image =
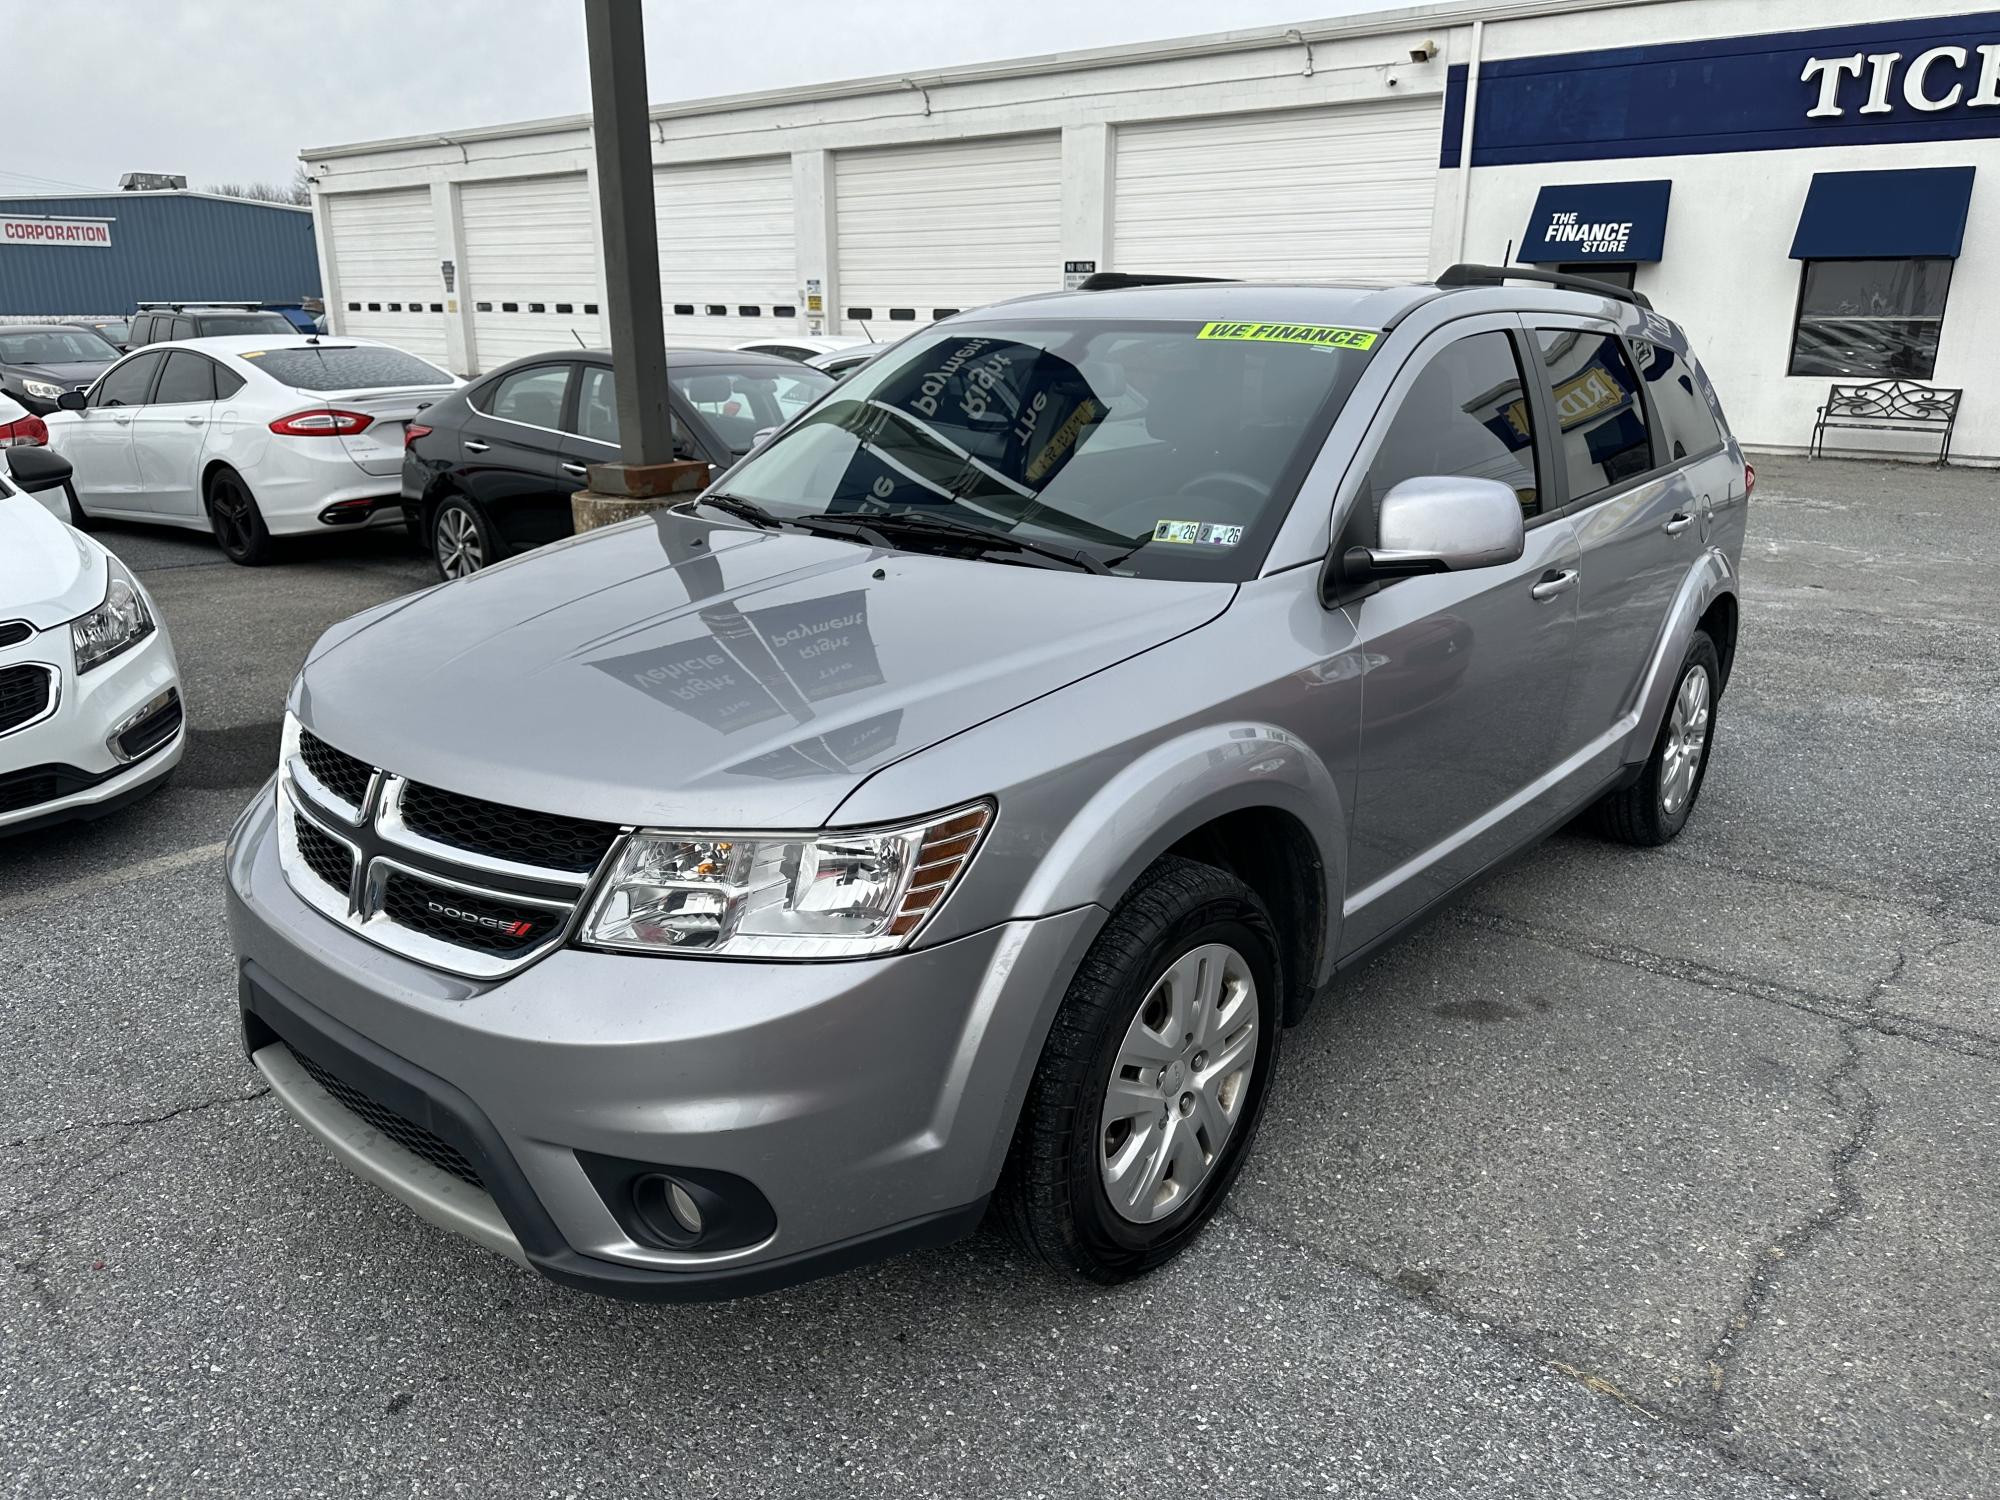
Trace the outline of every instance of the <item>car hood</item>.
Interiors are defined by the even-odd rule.
[[[92,381],[114,361],[106,360],[47,364],[9,363],[3,367],[9,376],[38,379],[72,388],[87,384]]]
[[[355,627],[336,626],[307,659],[296,702],[304,721],[336,748],[430,784],[508,804],[620,823],[747,830],[820,826],[860,781],[887,764],[1206,623],[1229,605],[1234,584],[1124,578],[871,549],[841,540],[747,529],[662,510],[640,522],[576,538],[415,596]]]
[[[101,549],[54,516],[36,497],[0,486],[0,621],[24,619],[39,629],[47,629],[82,615],[102,602],[107,584],[107,562]]]

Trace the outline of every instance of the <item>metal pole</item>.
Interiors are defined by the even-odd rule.
[[[652,171],[641,0],[584,0],[597,176],[604,241],[608,324],[614,367],[623,464],[630,466],[667,464],[673,461]]]

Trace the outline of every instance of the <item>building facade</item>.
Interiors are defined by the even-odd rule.
[[[207,300],[296,303],[320,293],[320,270],[310,209],[183,190],[25,196],[0,198],[0,318],[119,317],[132,313],[140,301]]]
[[[1489,0],[667,106],[651,114],[663,292],[670,342],[711,345],[814,331],[891,338],[960,308],[1063,285],[1099,269],[1315,279],[1419,279],[1459,260],[1516,261],[1634,283],[1688,329],[1748,443],[1802,449],[1830,380],[1900,378],[1965,389],[1953,457],[2000,461],[2000,384],[1980,356],[2000,333],[2000,13],[1963,14],[1933,0],[1624,0]],[[602,259],[588,121],[568,119],[307,151],[328,305],[337,329],[387,338],[469,374],[529,352],[602,340]],[[1936,438],[1871,433],[1856,448],[1925,450]]]

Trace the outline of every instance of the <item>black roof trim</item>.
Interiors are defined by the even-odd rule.
[[[1546,284],[1621,300],[1647,310],[1652,310],[1652,302],[1643,293],[1590,277],[1518,267],[1504,267],[1460,262],[1450,267],[1435,279],[1436,286],[1447,290],[1472,287],[1501,285],[1509,281],[1525,281]]]
[[[1190,275],[1132,273],[1109,271],[1091,274],[1080,284],[1079,290],[1092,291],[1191,283],[1212,283],[1233,280],[1229,278]]]

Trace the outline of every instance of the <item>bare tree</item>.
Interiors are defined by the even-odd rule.
[[[302,206],[310,203],[310,184],[302,165],[296,169],[290,184],[285,185],[259,180],[246,183],[228,182],[211,184],[206,190],[222,196]]]

